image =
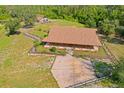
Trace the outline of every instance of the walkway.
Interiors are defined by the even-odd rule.
[[[81,60],[76,58],[69,55],[65,55],[67,56],[57,56],[52,68],[52,70],[51,70],[53,75],[55,78],[57,82],[60,87],[69,87],[67,86],[71,85],[84,81],[94,78],[95,78],[95,74],[93,70],[91,62],[87,60]]]

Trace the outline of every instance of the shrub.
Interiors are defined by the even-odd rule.
[[[38,31],[42,31],[42,29],[40,28],[38,28]]]
[[[33,43],[35,47],[43,44],[43,43],[38,41],[34,41]]]
[[[19,23],[18,19],[11,19],[5,24],[6,32],[7,37],[8,36],[16,33],[16,31],[19,27]]]
[[[124,37],[124,26],[119,26],[116,30],[116,35],[117,33],[120,37]]]
[[[47,37],[49,35],[45,34],[44,37]]]
[[[56,52],[57,51],[56,47],[51,47],[53,48],[50,48],[51,53],[52,52]]]
[[[40,45],[44,46],[46,43],[44,42],[40,42]]]
[[[112,71],[112,66],[111,65],[101,61],[93,61],[93,65],[95,69],[96,75],[98,78],[105,76],[110,76],[110,75]]]

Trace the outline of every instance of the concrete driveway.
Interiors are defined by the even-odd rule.
[[[64,56],[57,56],[52,68],[51,71],[59,86],[60,87],[66,87],[70,85],[71,85],[84,81],[94,78],[95,78],[95,73],[94,73],[92,65],[90,61],[82,59],[79,59],[71,56],[71,55],[68,55]]]

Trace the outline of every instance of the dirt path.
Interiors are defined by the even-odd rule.
[[[27,37],[32,39],[33,40],[41,41],[41,38],[32,34],[28,33],[30,32],[34,29],[32,28],[21,28],[20,31],[21,32]]]
[[[27,32],[26,32],[23,34],[27,37],[33,39],[31,40],[41,41],[41,38],[38,37]]]

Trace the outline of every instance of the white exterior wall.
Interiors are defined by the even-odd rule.
[[[93,46],[93,49],[85,48],[79,48],[69,47],[61,46],[49,45],[49,43],[47,43],[44,47],[48,48],[55,47],[61,49],[66,49],[71,48],[77,50],[92,51],[98,51],[99,47],[97,46]]]
[[[94,49],[82,48],[75,48],[75,50],[79,50],[90,51],[96,51]]]
[[[94,50],[97,51],[98,51],[99,47],[98,46],[94,46]]]

